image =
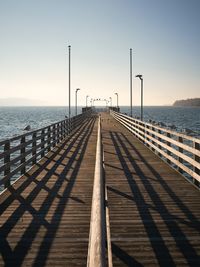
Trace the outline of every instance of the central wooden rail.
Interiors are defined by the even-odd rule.
[[[95,166],[94,181],[93,190],[92,205],[91,214],[90,231],[88,251],[88,257],[87,266],[90,267],[106,267],[105,241],[106,237],[105,234],[106,233],[105,228],[105,196],[104,182],[103,171],[103,153],[101,133],[101,117],[99,117],[98,126],[97,142],[96,151],[96,159]]]

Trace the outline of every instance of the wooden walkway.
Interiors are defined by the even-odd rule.
[[[108,193],[108,203],[110,218],[113,266],[200,266],[200,192],[180,175],[169,167],[140,142],[127,130],[106,113],[102,113],[102,134],[104,147],[106,188]],[[86,266],[87,257],[92,194],[95,162],[97,131],[97,121],[93,118],[87,121],[71,137],[60,144],[25,175],[21,178],[11,187],[0,195],[0,266],[65,266],[69,267],[78,266]]]
[[[0,266],[86,266],[87,257],[90,216],[95,160],[97,129],[95,119],[90,119],[75,133],[71,139],[60,144],[55,151],[50,153],[42,160],[26,175],[19,180],[8,190],[4,194],[0,195],[0,227]]]
[[[112,246],[113,266],[165,266],[169,267],[176,266],[200,266],[200,192],[189,183],[179,174],[169,167],[133,136],[130,132],[109,116],[103,114],[102,119],[104,152],[105,154],[105,175],[107,184]]]

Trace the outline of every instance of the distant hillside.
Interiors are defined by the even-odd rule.
[[[174,106],[181,106],[179,107],[186,106],[200,106],[200,98],[192,98],[194,99],[179,100],[175,101],[173,105]]]

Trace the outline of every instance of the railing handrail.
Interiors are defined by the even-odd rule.
[[[44,130],[48,129],[50,127],[54,127],[52,126],[58,125],[64,122],[67,122],[71,120],[76,117],[77,118],[81,116],[83,114],[79,114],[79,115],[73,117],[69,119],[70,118],[67,118],[63,120],[50,124],[41,128],[36,129],[31,131],[29,131],[25,133],[18,135],[8,138],[5,139],[0,141],[0,146],[4,145],[7,141],[13,142],[14,141],[18,140],[23,137],[28,136],[41,131]],[[87,113],[89,112],[84,112]]]
[[[178,137],[181,137],[187,140],[198,143],[200,144],[200,139],[195,137],[189,136],[185,134],[175,131],[167,129],[163,127],[160,127],[154,124],[148,123],[150,122],[145,122],[135,118],[129,116],[121,113],[115,112],[117,111],[110,110],[110,114],[117,114],[121,116],[122,117],[127,118],[127,119],[132,121],[137,122],[146,126],[153,127],[158,130],[160,130],[164,132],[169,133]]]
[[[137,132],[144,134],[144,130],[147,137],[147,132],[151,133],[157,137],[162,139],[166,141],[168,141],[177,146],[200,157],[200,151],[186,144],[184,144],[170,137],[165,136],[163,133],[156,132],[155,129],[156,129],[165,133],[170,133],[169,131],[165,131],[165,129],[156,127],[152,124],[142,122],[142,121],[137,120],[138,124],[135,123],[134,120],[131,120],[131,124],[138,127]],[[185,134],[184,137],[185,135],[184,139],[190,141],[198,143],[200,142],[200,140],[196,138],[190,139],[186,138]],[[183,139],[183,136],[180,136],[173,131],[173,135],[177,137],[182,137]],[[122,114],[117,114],[118,117],[122,117],[124,115]],[[125,118],[123,119],[128,122],[130,121]],[[151,130],[152,127],[155,130]],[[198,141],[198,142],[196,141],[197,139]],[[151,137],[150,134],[149,136]]]
[[[91,215],[90,228],[89,241],[88,250],[87,267],[104,267],[106,262],[105,249],[105,218],[104,195],[104,191],[103,166],[103,161],[101,133],[101,119],[99,116],[98,126],[98,130],[96,150],[96,158],[93,189],[92,204]]]
[[[0,153],[0,186],[4,185],[5,188],[10,185],[11,178],[16,176],[20,171],[21,176],[26,172],[26,168],[32,166],[41,158],[46,154],[72,132],[75,128],[79,126],[81,122],[85,120],[92,111],[88,111],[73,117],[69,119],[63,120],[36,130],[2,141],[0,145],[2,149]]]
[[[171,166],[175,165],[177,170],[182,174],[185,172],[193,179],[192,181],[195,185],[199,186],[200,180],[200,139],[191,137],[172,131],[167,130],[164,128],[158,127],[152,124],[141,121],[120,113],[112,111],[110,111],[111,115],[118,121],[127,128],[139,139],[154,152],[163,159],[167,160],[167,161]],[[187,142],[186,145],[183,141]]]

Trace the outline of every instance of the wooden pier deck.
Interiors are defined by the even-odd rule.
[[[126,129],[106,113],[102,113],[102,134],[104,154],[105,178],[108,197],[108,202],[112,250],[113,266],[200,266],[200,192],[179,174],[167,165],[139,141]],[[0,195],[0,235],[1,239],[0,246],[0,266],[86,266],[87,259],[92,193],[94,174],[97,132],[97,121],[94,117],[88,120],[70,137],[57,146],[54,151],[50,152],[26,174]]]
[[[105,158],[105,172],[108,194],[108,201],[110,217],[111,237],[112,246],[113,266],[200,266],[200,192],[190,184],[179,174],[167,165],[139,141],[125,128],[109,116],[103,115],[102,119],[103,139]]]
[[[88,241],[90,221],[90,210],[92,195],[95,159],[97,128],[95,117],[86,122],[70,139],[63,142],[52,152],[45,157],[29,172],[20,179],[2,195],[0,197],[0,224],[1,228],[0,233],[0,266],[86,266],[87,259]]]

